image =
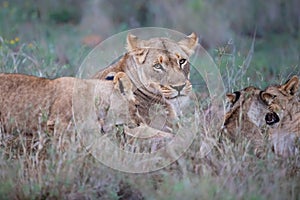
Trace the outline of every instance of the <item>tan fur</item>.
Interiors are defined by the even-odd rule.
[[[266,95],[265,101],[267,102],[271,111],[277,113],[280,119],[279,122],[272,125],[270,131],[271,139],[274,145],[274,149],[277,154],[287,157],[292,155],[299,154],[300,140],[300,103],[298,98],[296,94],[299,88],[299,78],[296,76],[294,76],[284,84],[276,86],[269,86],[265,91],[266,93],[273,94],[270,96]]]
[[[113,75],[118,72],[124,72],[129,76],[135,87],[134,95],[139,103],[138,110],[144,121],[147,124],[154,128],[162,130],[169,130],[174,124],[180,114],[180,107],[187,103],[189,98],[188,96],[192,90],[192,86],[189,80],[190,73],[189,58],[193,53],[199,40],[194,33],[178,42],[176,42],[167,38],[154,38],[147,40],[142,40],[130,33],[127,37],[127,49],[128,51],[119,61],[105,69],[95,74],[93,78],[104,80],[109,76]]]
[[[272,146],[276,154],[286,157],[299,153],[300,123],[300,103],[297,94],[299,86],[299,81],[298,77],[294,76],[284,84],[276,86],[269,86],[263,91],[253,87],[249,87],[234,93],[227,94],[227,98],[229,105],[226,113],[222,132],[232,140],[236,142],[240,135],[255,142],[254,143],[259,149],[265,145],[264,140],[267,139],[268,143]]]
[[[264,117],[269,112],[268,107],[261,99],[261,90],[257,88],[251,86],[239,91],[232,93],[227,94],[228,107],[226,111],[224,122],[222,129],[222,135],[228,138],[233,142],[238,143],[246,138],[252,145],[254,151],[256,155],[260,156],[265,147],[265,140],[268,136],[264,130],[263,130],[266,125]]]
[[[132,142],[130,138],[134,138],[134,141],[140,141],[144,144],[159,144],[166,139],[174,138],[172,134],[160,131],[152,128],[144,124],[140,116],[136,107],[138,103],[134,97],[132,83],[126,74],[122,72],[118,72],[112,81],[91,79],[85,80],[68,77],[59,78],[53,80],[31,76],[18,74],[0,74],[0,144],[11,148],[11,145],[18,147],[16,140],[26,135],[26,148],[34,148],[32,141],[39,144],[39,150],[44,145],[44,136],[39,137],[47,133],[51,139],[58,142],[56,146],[59,150],[64,150],[69,147],[68,142],[79,139],[84,146],[88,145],[96,137],[100,137],[104,133],[119,133],[117,134],[105,134],[114,137],[121,133],[126,139],[126,145],[130,145]],[[147,133],[147,137],[139,138],[140,132]],[[122,125],[120,130],[118,125]],[[120,131],[124,129],[126,132]]]
[[[91,95],[96,101],[84,103],[77,111],[83,110],[88,105],[93,105],[98,113],[94,113],[103,128],[113,125],[111,123],[115,122],[127,124],[136,123],[133,119],[128,116],[131,108],[129,104],[135,105],[135,100],[132,91],[132,85],[125,73],[118,73],[115,78],[114,82],[110,81],[90,80],[84,80],[68,77],[59,78],[53,80],[31,76],[18,74],[0,74],[0,114],[1,124],[5,132],[11,133],[18,132],[28,132],[30,133],[43,130],[46,131],[52,131],[58,128],[61,130],[66,129],[72,120],[73,115],[72,108],[74,102],[74,98],[89,98]],[[109,113],[118,113],[121,111],[128,114],[121,115],[115,114],[116,119],[110,119],[116,121],[108,121],[106,118]],[[74,86],[76,86],[78,91],[80,88],[82,96],[79,95],[73,98]],[[117,85],[122,84],[122,90]],[[83,101],[83,99],[79,99],[78,102]]]

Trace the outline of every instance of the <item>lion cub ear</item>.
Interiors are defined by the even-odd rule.
[[[120,72],[116,73],[113,80],[114,86],[115,89],[120,91],[120,93],[126,97],[129,100],[135,101],[135,98],[133,92],[133,85],[131,81],[127,75],[123,72]]]
[[[273,95],[267,92],[261,92],[260,95],[261,100],[267,104],[268,106],[272,104],[273,103],[276,96],[277,95]]]
[[[280,86],[280,90],[281,90],[287,93],[288,94],[293,95],[291,96],[295,95],[299,88],[299,78],[296,76],[294,76],[290,79],[284,84]]]
[[[235,100],[235,94],[233,93],[230,93],[226,94],[226,102],[233,104],[233,103]]]
[[[187,56],[191,56],[194,52],[194,51],[196,48],[198,44],[198,38],[196,34],[196,33],[192,32],[194,33],[192,33],[188,36],[178,42],[179,46],[189,55]]]
[[[239,91],[237,91],[233,93],[227,93],[226,96],[226,102],[231,103],[229,104],[233,104],[240,98],[240,94],[241,95]]]

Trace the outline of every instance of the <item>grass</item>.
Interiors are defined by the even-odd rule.
[[[286,80],[293,75],[299,75],[299,56],[300,46],[299,39],[291,37],[285,34],[274,34],[276,33],[263,38],[254,38],[240,36],[236,36],[234,40],[223,46],[217,48],[212,52],[223,76],[228,88],[235,89],[239,89],[251,85],[263,88],[271,84],[278,84]],[[248,66],[245,68],[243,64],[247,57],[251,48],[251,47],[253,41],[253,53]],[[243,74],[236,80],[231,80],[239,71],[243,71]]]
[[[221,148],[215,149],[206,156],[202,158],[200,147],[201,137],[215,143],[216,138],[199,134],[189,149],[178,161],[163,169],[153,172],[141,174],[129,174],[113,170],[100,163],[87,153],[81,150],[78,143],[72,143],[72,147],[64,152],[57,151],[55,140],[45,148],[47,157],[38,157],[36,151],[31,150],[25,151],[21,149],[22,154],[16,153],[19,158],[15,159],[11,150],[7,152],[9,156],[2,151],[0,162],[0,198],[13,199],[124,199],[230,199],[299,199],[299,166],[294,158],[286,159],[278,158],[270,150],[265,158],[260,159],[247,152],[247,141],[243,141],[240,145],[235,146],[225,140]],[[19,140],[25,140],[24,136],[20,135]],[[21,144],[16,148],[22,148]]]
[[[277,157],[270,149],[265,158],[258,158],[247,151],[247,141],[242,141],[239,145],[234,145],[227,140],[218,146],[218,127],[207,127],[207,133],[199,131],[192,145],[178,161],[163,169],[153,172],[141,174],[130,174],[117,171],[105,166],[97,161],[90,155],[81,149],[78,142],[73,143],[71,148],[63,152],[57,151],[55,141],[46,144],[40,138],[51,141],[50,137],[45,133],[39,133],[44,137],[37,137],[31,145],[43,145],[42,151],[39,155],[39,150],[26,149],[24,145],[25,136],[19,135],[14,142],[16,146],[12,149],[4,143],[4,133],[0,131],[0,199],[252,199],[300,199],[300,186],[299,157],[286,159]],[[0,20],[0,72],[24,73],[53,78],[61,76],[74,76],[82,59],[90,49],[81,45],[81,38],[87,33],[82,31],[72,24],[64,26],[57,24],[40,22],[34,11],[18,16],[19,8],[2,5],[7,8],[0,11],[1,17],[5,16],[6,21]],[[226,82],[228,90],[240,89],[250,84],[260,87],[264,87],[270,83],[285,81],[287,76],[291,74],[299,74],[299,39],[291,38],[284,35],[274,35],[267,38],[257,38],[255,42],[254,54],[249,67],[241,76],[233,80],[231,76],[240,71],[252,42],[252,38],[242,37],[235,38],[235,43],[228,44],[212,52]],[[215,147],[210,153],[204,156],[200,145],[202,141],[206,141]],[[59,18],[57,14],[55,20]]]

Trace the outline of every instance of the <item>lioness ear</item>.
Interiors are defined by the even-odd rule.
[[[127,36],[127,45],[126,49],[129,51],[131,51],[137,48],[138,47],[138,43],[139,41],[138,37],[134,35],[129,33]]]
[[[276,96],[277,95],[273,95],[269,93],[265,92],[261,92],[260,95],[260,97],[263,101],[264,102],[268,105],[271,105],[273,103],[274,99]]]
[[[299,78],[296,76],[294,76],[290,79],[286,82],[286,83],[281,86],[280,85],[280,90],[281,90],[293,96],[294,95],[295,95],[298,90],[299,86]]]
[[[128,52],[130,52],[134,50],[136,50],[135,52],[135,56],[137,60],[140,64],[143,64],[146,58],[147,54],[149,50],[146,48],[139,48],[143,45],[145,45],[145,41],[138,39],[138,37],[134,35],[130,34],[128,34],[127,37],[127,46],[126,48]],[[142,43],[144,44],[139,44]]]
[[[189,55],[187,56],[191,56],[194,52],[194,51],[198,44],[198,38],[197,36],[194,32],[192,33],[188,36],[178,42],[179,46]]]
[[[113,80],[114,86],[114,88],[120,91],[120,93],[124,95],[128,100],[132,100],[135,101],[134,95],[133,92],[133,86],[131,81],[127,75],[123,72],[119,72],[117,73],[116,73]]]

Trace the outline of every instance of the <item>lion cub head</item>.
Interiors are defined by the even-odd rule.
[[[263,143],[264,138],[268,139],[276,154],[286,157],[291,155],[295,155],[299,151],[300,123],[300,103],[297,94],[299,86],[299,81],[298,77],[294,76],[284,84],[275,86],[269,86],[263,91],[253,87],[249,87],[237,92],[227,94],[228,107],[226,113],[223,128],[223,133],[228,136],[231,140],[236,141],[239,135],[255,141],[255,143],[261,146]]]
[[[223,130],[227,133],[230,138],[234,140],[239,134],[246,135],[250,135],[259,134],[259,129],[265,125],[265,120],[262,116],[266,115],[269,111],[267,105],[262,101],[261,92],[263,92],[259,89],[251,86],[242,90],[227,94],[227,105],[225,117],[223,126]]]
[[[265,146],[264,141],[268,136],[265,132],[266,123],[264,116],[269,115],[269,117],[273,119],[275,124],[280,120],[276,113],[270,111],[267,105],[262,96],[263,92],[259,89],[251,86],[242,90],[227,94],[227,105],[225,117],[224,122],[222,129],[222,135],[230,139],[231,141],[239,143],[242,139],[246,139],[250,141],[254,150],[255,154],[259,156],[263,153]]]
[[[115,126],[122,125],[127,125],[130,127],[136,127],[142,122],[139,117],[140,117],[137,111],[136,106],[138,103],[135,98],[133,91],[133,86],[128,76],[123,72],[119,72],[115,74],[113,81],[103,80],[87,79],[89,80],[76,79],[76,82],[74,83],[73,102],[73,109],[74,115],[76,119],[79,123],[94,123],[96,118],[99,123],[101,130],[106,133],[111,131]],[[85,125],[91,127],[94,125],[90,124],[91,125]]]
[[[293,76],[293,77],[281,85],[271,86],[267,87],[262,95],[263,97],[265,102],[269,105],[271,110],[277,113],[280,117],[281,118],[285,115],[287,114],[285,110],[290,110],[291,112],[291,107],[293,107],[293,103],[291,102],[295,102],[299,101],[297,94],[299,87],[299,79],[297,76]],[[268,120],[267,123],[269,124]]]
[[[285,157],[296,155],[299,151],[300,139],[300,102],[298,98],[297,93],[299,89],[299,78],[296,76],[294,76],[282,85],[272,86],[267,87],[265,91],[262,95],[270,110],[270,112],[265,115],[266,124],[270,125],[270,137],[273,144],[275,153]],[[271,113],[275,113],[279,116],[278,120],[275,124]]]

